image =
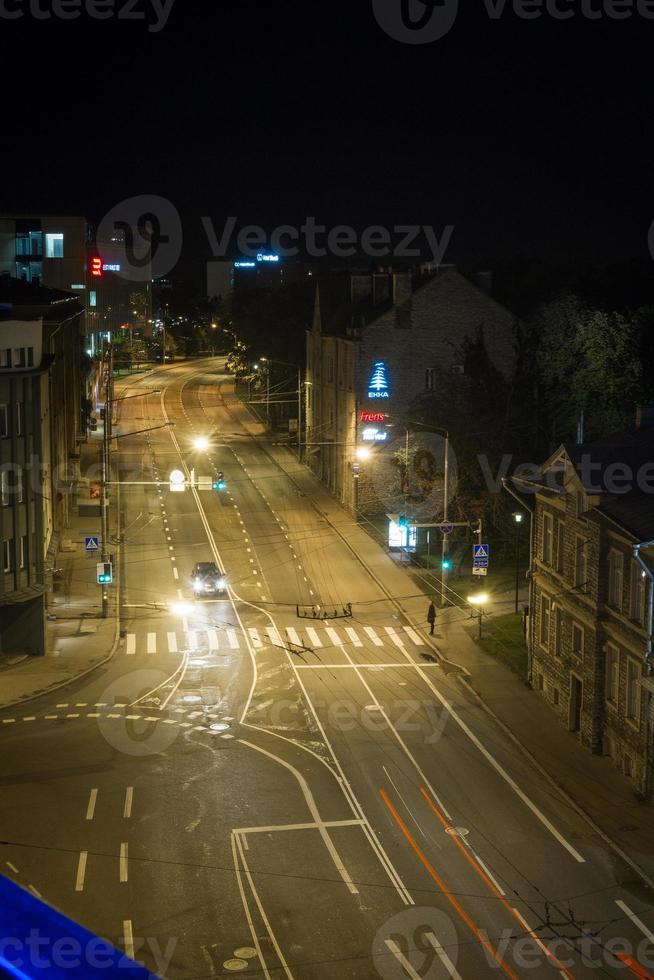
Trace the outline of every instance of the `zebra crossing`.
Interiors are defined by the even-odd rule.
[[[400,648],[413,645],[419,647],[425,646],[425,640],[410,626],[362,627],[358,630],[349,626],[342,628],[327,626],[320,627],[308,626],[301,629],[294,627],[277,628],[273,625],[261,629],[247,628],[247,637],[253,649],[260,650],[265,646],[286,647],[335,648],[349,647],[362,648],[366,642],[372,642],[375,647],[390,645]],[[194,629],[179,633],[168,631],[162,635],[152,630],[141,634],[131,632],[126,634],[125,651],[126,656],[134,656],[138,653],[152,655],[159,653],[177,654],[184,651],[205,649],[211,652],[221,651],[226,652],[247,649],[247,643],[242,631],[234,627]]]

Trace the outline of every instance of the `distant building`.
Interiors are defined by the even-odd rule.
[[[382,449],[410,418],[410,409],[415,399],[433,389],[437,370],[463,374],[465,370],[461,349],[482,332],[490,361],[508,378],[513,374],[515,358],[514,338],[516,318],[484,290],[451,267],[437,274],[427,268],[411,271],[364,274],[347,273],[319,281],[312,327],[307,333],[306,402],[305,442],[310,466],[349,509],[371,513],[378,509],[369,466],[357,463],[357,450],[375,444]]]
[[[562,446],[545,464],[538,479],[511,482],[533,504],[533,560],[530,591],[530,647],[531,683],[550,705],[560,722],[593,753],[608,755],[640,792],[649,797],[652,790],[654,685],[652,657],[652,578],[635,556],[639,553],[648,569],[654,568],[654,426],[590,444]]]
[[[69,521],[70,491],[78,475],[79,445],[82,434],[82,382],[83,310],[73,296],[0,276],[0,650],[43,654],[45,650],[44,612],[46,592],[51,589],[59,532]]]

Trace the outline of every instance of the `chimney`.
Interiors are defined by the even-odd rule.
[[[410,272],[403,272],[401,273],[394,273],[392,278],[393,288],[393,302],[394,306],[399,306],[408,300],[412,294],[412,276]]]
[[[489,270],[483,270],[477,272],[475,276],[476,284],[480,290],[491,296],[493,291],[493,273]]]

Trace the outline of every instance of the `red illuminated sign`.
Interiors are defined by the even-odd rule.
[[[91,258],[91,275],[98,278],[102,276],[103,272],[102,267],[102,258],[99,256],[95,256]]]
[[[360,415],[360,421],[364,423],[380,423],[385,421],[387,417],[384,413],[379,413],[366,411],[362,411]]]

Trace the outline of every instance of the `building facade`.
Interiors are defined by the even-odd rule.
[[[2,277],[0,287],[0,650],[25,652],[41,656],[45,651],[45,605],[56,557],[59,532],[69,521],[70,489],[78,477],[79,443],[83,432],[81,360],[83,341],[83,311],[74,297]]]
[[[649,570],[654,564],[654,525],[654,464],[654,429],[625,435],[621,440],[562,448],[544,465],[540,479],[534,482],[533,549],[530,606],[530,655],[532,684],[552,708],[561,723],[593,753],[608,755],[641,794],[650,797],[652,786],[652,663],[646,652],[651,641],[651,579]],[[616,492],[610,476],[626,467],[633,477]],[[649,466],[649,490],[642,482]]]
[[[381,509],[371,467],[358,459],[367,446],[380,458],[386,447],[398,443],[416,399],[432,389],[438,372],[463,373],[465,369],[465,345],[482,334],[489,356],[496,369],[509,378],[514,370],[516,318],[484,290],[452,268],[437,274],[405,271],[368,274],[347,274],[318,285],[312,328],[307,334],[307,382],[306,441],[309,464],[349,510],[373,514]]]

